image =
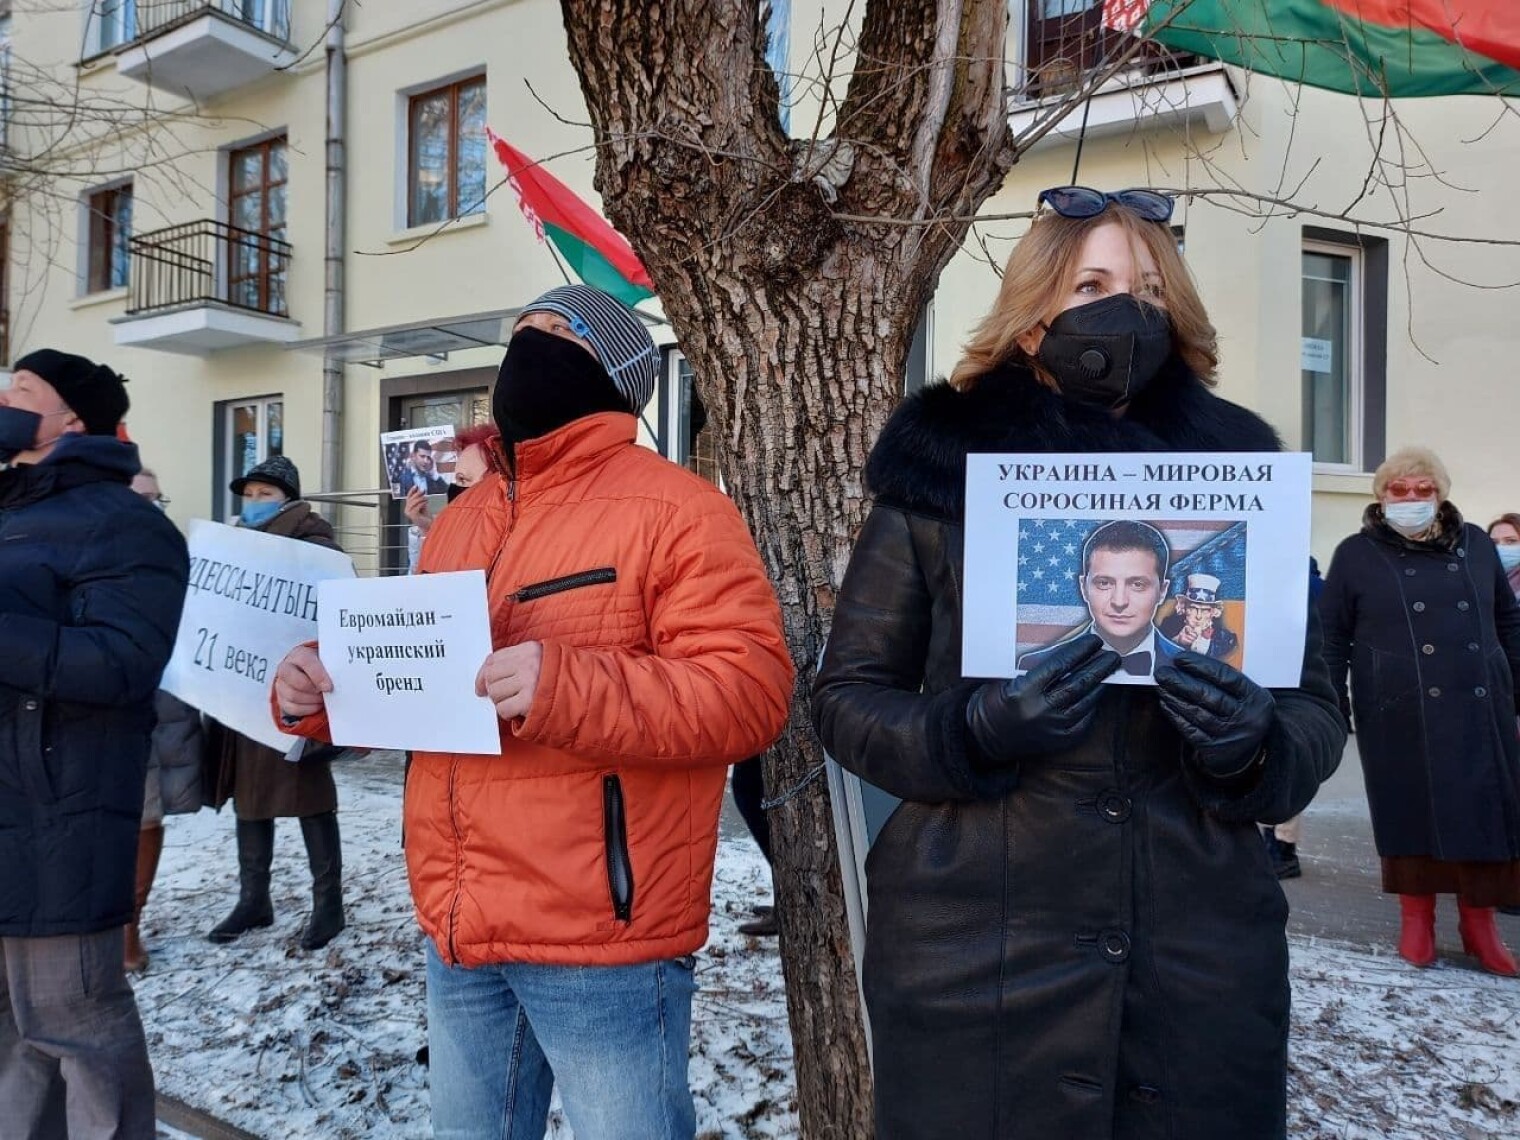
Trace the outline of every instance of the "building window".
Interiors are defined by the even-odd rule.
[[[128,283],[129,257],[129,241],[131,236],[133,191],[131,182],[91,193],[87,200],[88,226],[88,250],[87,291],[92,293],[123,287]]]
[[[1034,100],[1069,94],[1079,89],[1090,72],[1105,66],[1127,49],[1129,34],[1104,26],[1105,0],[1010,0],[1011,26],[1022,29],[1019,80],[1015,89],[1020,100]],[[1146,43],[1131,57],[1127,70],[1142,76],[1184,68],[1200,62],[1197,56],[1172,51],[1157,43]]]
[[[1301,335],[1302,447],[1312,452],[1316,464],[1358,471],[1370,470],[1381,461],[1384,441],[1386,358],[1386,240],[1320,235],[1304,241],[1302,253]]]
[[[213,502],[221,504],[218,519],[228,519],[240,514],[242,499],[230,492],[228,485],[268,458],[283,454],[283,396],[274,396],[227,401],[218,405],[218,434],[224,442],[219,469],[214,474]]]
[[[413,96],[409,102],[408,127],[408,225],[426,225],[483,211],[486,186],[486,82],[482,75]]]
[[[92,8],[94,36],[93,41],[95,52],[105,52],[132,42],[137,37],[137,0],[97,0]]]
[[[284,243],[287,235],[287,140],[282,136],[229,153],[229,222],[235,228],[229,240],[228,281],[230,303],[265,313],[286,314],[286,259],[268,239]]]

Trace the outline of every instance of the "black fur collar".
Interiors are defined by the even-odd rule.
[[[867,462],[866,485],[879,503],[959,521],[964,511],[965,456],[972,452],[1043,453],[1278,451],[1282,445],[1275,431],[1255,413],[1214,395],[1175,356],[1123,417],[1068,400],[1040,384],[1026,367],[1009,363],[982,377],[970,391],[962,392],[940,382],[907,398],[888,421]]]

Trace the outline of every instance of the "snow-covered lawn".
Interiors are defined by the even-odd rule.
[[[296,822],[278,824],[274,876],[276,925],[221,948],[203,940],[236,899],[232,811],[169,819],[164,857],[144,923],[153,966],[136,986],[161,1091],[265,1138],[404,1138],[429,1136],[426,1073],[415,1057],[425,1038],[421,938],[412,920],[399,843],[400,762],[388,753],[338,767],[349,928],[324,950],[309,954],[293,947],[309,907],[309,875]],[[1297,1140],[1471,1140],[1520,1134],[1520,984],[1446,964],[1417,973],[1395,959],[1322,943],[1296,942],[1293,947],[1295,1014],[1289,1133]],[[748,939],[735,929],[769,893],[769,873],[751,842],[723,840],[714,892],[713,938],[699,960],[691,1075],[703,1140],[797,1136],[792,1067],[780,966],[774,942]],[[555,1110],[548,1137],[569,1140],[572,1135]]]

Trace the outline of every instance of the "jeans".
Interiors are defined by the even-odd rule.
[[[91,934],[44,937],[0,937],[0,1140],[151,1140],[156,1131],[153,1079],[142,1024],[123,967],[123,930],[118,928]]]
[[[695,985],[691,957],[626,966],[569,966],[510,963],[470,968],[446,965],[430,941],[426,946],[429,1066],[433,1127],[436,1140],[543,1140],[552,1090],[557,1081],[564,1109],[577,1140],[693,1140],[696,1112],[687,1081],[691,1006]]]

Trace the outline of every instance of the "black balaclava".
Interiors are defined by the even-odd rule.
[[[632,409],[601,363],[585,348],[565,338],[530,326],[513,333],[500,367],[492,401],[493,418],[508,445],[537,438],[584,416],[609,411],[631,413]]]

